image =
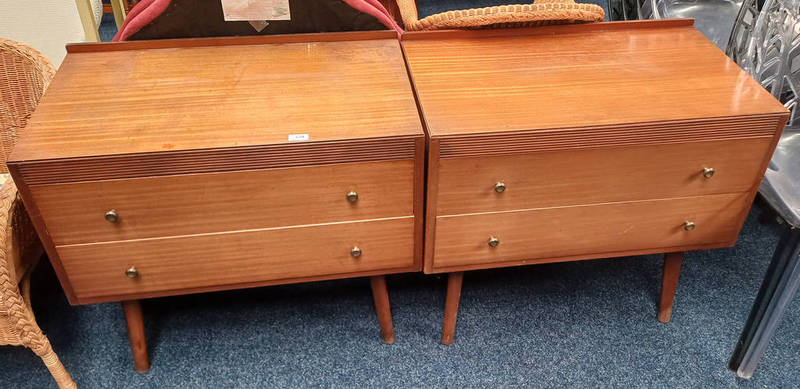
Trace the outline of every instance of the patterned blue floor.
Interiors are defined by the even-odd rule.
[[[99,33],[101,41],[106,42],[111,41],[117,32],[117,28],[112,14],[104,14],[102,18],[101,24],[99,27]]]

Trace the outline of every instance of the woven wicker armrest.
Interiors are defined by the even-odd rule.
[[[13,181],[7,178],[0,188],[0,345],[17,345],[32,349],[43,361],[60,388],[76,388],[75,384],[54,352],[48,339],[37,325],[30,304],[30,272],[42,255],[42,247]],[[6,173],[5,162],[19,135],[23,131],[30,116],[55,73],[55,69],[48,59],[35,49],[15,41],[0,38],[0,116],[0,173]]]
[[[396,0],[406,29],[410,31],[420,30],[492,28],[507,27],[527,27],[556,24],[564,24],[602,21],[605,15],[602,7],[594,4],[576,3],[572,0],[537,0],[531,4],[513,4],[480,8],[448,11],[419,19],[415,0]]]
[[[9,179],[3,183],[0,189],[0,228],[4,231],[0,237],[0,245],[4,250],[0,254],[0,262],[7,262],[10,266],[10,272],[18,284],[37,263],[43,253],[43,249],[38,239],[36,232],[20,198],[15,184]]]
[[[17,188],[10,179],[0,189],[0,345],[16,345],[30,348],[42,359],[61,389],[77,387],[53,350],[49,341],[38,326],[30,306],[29,298],[24,298],[19,287],[19,279],[32,267],[41,255],[41,247],[23,205],[17,194]]]

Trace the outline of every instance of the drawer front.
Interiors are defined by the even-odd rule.
[[[34,185],[29,188],[55,245],[64,245],[208,233],[406,216],[413,215],[414,163],[411,159],[387,162],[359,163],[278,169],[183,175],[64,184]],[[119,217],[115,222],[106,221],[105,214],[114,209]],[[349,201],[347,194],[352,191],[358,194],[356,201]]]
[[[749,193],[744,193],[663,200],[619,203],[458,216],[438,217],[436,223],[433,269],[462,266],[499,264],[505,262],[523,261],[533,263],[571,256],[606,257],[605,253],[618,253],[630,251],[731,243],[735,239],[749,205]],[[683,224],[688,221],[694,223],[694,228],[688,231]],[[496,247],[489,245],[492,236],[498,240]]]
[[[414,217],[375,221],[343,223],[308,227],[294,227],[242,232],[133,241],[63,246],[56,248],[78,300],[120,300],[125,296],[147,293],[158,295],[175,294],[182,290],[207,287],[219,289],[236,288],[242,284],[278,280],[289,282],[293,279],[307,277],[337,278],[362,272],[397,269],[410,272],[415,264],[413,248]],[[124,272],[134,266],[139,276],[130,279]],[[351,252],[354,247],[361,249],[361,255],[355,258]]]
[[[763,164],[770,150],[772,137],[741,140],[705,142],[639,147],[544,152],[520,155],[440,159],[437,214],[446,215],[626,201],[684,197],[701,195],[744,192],[753,189],[762,173]],[[714,168],[713,176],[705,177],[704,168]],[[501,193],[496,190],[497,183],[502,183],[505,188]]]

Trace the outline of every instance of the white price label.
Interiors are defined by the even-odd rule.
[[[289,0],[221,0],[225,21],[239,21],[290,20]]]
[[[309,134],[289,134],[288,137],[288,141],[308,141],[310,138]]]

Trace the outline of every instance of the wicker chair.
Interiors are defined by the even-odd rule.
[[[447,29],[525,27],[558,24],[564,24],[603,21],[605,14],[603,8],[594,4],[582,4],[576,3],[572,0],[536,0],[531,4],[512,4],[473,9],[455,10],[444,12],[419,19],[415,0],[396,0],[406,31]]]
[[[28,347],[41,357],[60,388],[76,388],[75,384],[54,352],[49,341],[38,326],[33,315],[30,302],[30,273],[43,252],[41,245],[20,199],[13,181],[7,178],[0,189],[0,345],[15,345]],[[0,38],[0,109],[0,173],[7,172],[5,162],[18,137],[55,73],[53,65],[36,50],[16,42]]]

